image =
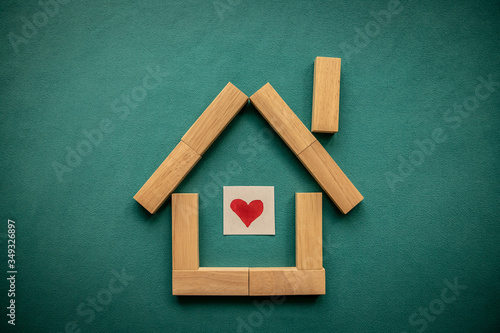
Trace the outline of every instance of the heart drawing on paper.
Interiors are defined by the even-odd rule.
[[[230,207],[238,216],[246,226],[248,228],[252,222],[256,219],[262,214],[263,210],[263,202],[260,200],[254,200],[247,204],[244,200],[236,199],[231,202]]]

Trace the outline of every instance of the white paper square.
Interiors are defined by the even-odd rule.
[[[223,186],[223,223],[224,235],[275,235],[275,218],[274,195],[274,186]],[[259,208],[262,207],[262,212]]]

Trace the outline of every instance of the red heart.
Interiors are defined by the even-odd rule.
[[[261,200],[255,200],[247,204],[244,200],[236,199],[231,202],[230,207],[240,218],[246,226],[248,228],[252,222],[256,219],[262,214],[263,210],[263,204]]]

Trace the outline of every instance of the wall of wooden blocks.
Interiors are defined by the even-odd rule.
[[[319,269],[323,268],[322,245],[322,193],[295,193],[295,205],[296,212],[295,216],[296,244],[296,265],[297,269]]]
[[[198,226],[199,222],[198,201],[198,194],[180,194],[174,193],[172,197],[172,294],[179,296],[256,296],[279,295],[318,295],[325,294],[325,271],[322,264],[322,193],[296,193],[296,255],[297,267],[259,268],[235,267],[199,267]]]
[[[199,198],[197,193],[185,193],[181,194],[172,194],[172,265],[173,270],[197,270],[199,266]]]

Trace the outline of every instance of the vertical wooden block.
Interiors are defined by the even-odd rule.
[[[293,152],[298,155],[311,144],[315,141],[315,138],[269,83],[267,83],[250,97],[250,101],[273,128]]]
[[[181,141],[173,150],[136,194],[133,198],[153,215],[191,170],[202,157],[187,145]]]
[[[347,177],[320,143],[316,141],[298,156],[299,159],[322,188],[339,209],[342,213],[346,214],[360,202],[363,200],[363,197]]]
[[[321,295],[325,294],[325,269],[313,270],[298,270],[294,267],[284,267],[282,268],[249,268],[249,295],[254,296],[289,295]]]
[[[248,97],[231,83],[229,82],[225,87],[206,109],[202,114],[185,134],[181,139],[200,155],[203,155],[236,115],[248,102]]]
[[[295,197],[296,217],[296,268],[300,270],[303,269],[319,269],[323,268],[322,246],[322,193],[296,193]]]
[[[174,270],[172,277],[173,295],[180,295],[217,296],[248,296],[249,280],[248,268],[232,267],[217,268],[203,267],[196,271],[188,270]]]
[[[325,133],[334,133],[338,132],[339,112],[340,77],[341,63],[341,58],[321,57],[316,57],[314,65],[313,102],[312,105],[312,132]]]
[[[172,196],[172,262],[173,270],[198,270],[199,266],[199,199],[197,193],[174,193]]]

